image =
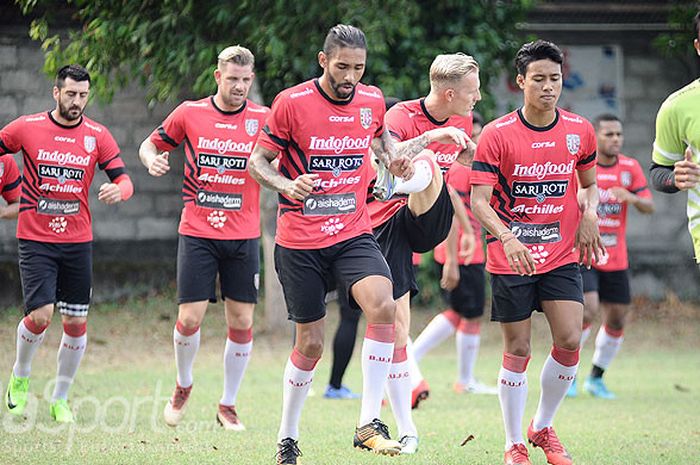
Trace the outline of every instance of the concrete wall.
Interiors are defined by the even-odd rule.
[[[116,94],[109,106],[91,105],[85,113],[109,127],[119,144],[135,185],[135,195],[128,203],[114,207],[103,206],[96,198],[97,187],[106,176],[98,174],[91,192],[91,203],[94,214],[95,254],[95,295],[98,299],[119,295],[123,290],[122,283],[129,282],[128,290],[157,288],[174,280],[175,247],[180,208],[181,166],[182,152],[172,153],[173,169],[167,177],[157,179],[149,177],[137,158],[138,145],[176,104],[172,103],[147,108],[142,90],[134,88]],[[655,193],[658,213],[649,217],[632,212],[629,220],[629,241],[631,250],[634,292],[661,299],[669,289],[683,297],[700,297],[700,276],[692,258],[692,249],[686,227],[685,194],[671,196]],[[561,44],[621,44],[624,53],[626,154],[636,157],[644,167],[648,166],[654,134],[654,118],[659,105],[668,94],[694,78],[680,63],[661,59],[650,47],[648,37],[629,34],[579,34],[574,42],[570,33],[539,34]],[[25,27],[3,28],[0,38],[0,125],[4,125],[19,115],[46,110],[55,106],[51,96],[51,83],[41,72],[43,59],[39,44],[28,39]],[[16,243],[13,222],[1,222],[0,228],[0,292],[0,303],[16,300],[19,296],[16,266]]]

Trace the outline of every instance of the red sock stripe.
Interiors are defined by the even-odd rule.
[[[465,334],[476,335],[480,335],[480,329],[481,325],[479,320],[462,319],[458,327],[458,331]]]
[[[509,371],[517,373],[522,373],[526,371],[530,358],[530,356],[524,357],[508,353],[503,353],[503,368]]]
[[[297,368],[304,371],[312,371],[315,367],[320,358],[311,358],[307,357],[300,352],[295,348],[294,348],[292,353],[290,357],[291,363]]]
[[[31,332],[36,335],[40,335],[41,334],[45,331],[48,326],[48,324],[44,326],[40,326],[35,324],[33,320],[28,316],[26,316],[23,320],[25,327]]]
[[[406,346],[403,346],[403,347],[394,349],[392,360],[392,363],[398,363],[405,362],[407,359],[407,353]]]
[[[368,324],[366,330],[365,337],[372,340],[379,342],[388,343],[393,343],[395,340],[395,328],[394,324]]]
[[[616,330],[612,329],[605,325],[604,326],[604,331],[610,336],[615,338],[619,338],[623,336],[624,329]]]
[[[457,312],[452,309],[448,309],[444,311],[443,310],[442,315],[457,329],[460,323],[461,317]]]
[[[572,350],[561,348],[553,344],[551,352],[552,357],[560,364],[568,367],[576,365],[579,361],[579,348]]]
[[[244,344],[248,343],[252,341],[253,337],[252,327],[247,329],[237,329],[230,327],[228,329],[228,339],[236,343],[240,344]]]
[[[589,322],[589,323],[584,322],[582,328],[584,330],[585,330],[589,329],[592,325],[593,324]]]
[[[186,337],[191,336],[197,332],[200,328],[200,326],[197,326],[192,328],[188,328],[182,324],[180,320],[179,319],[176,323],[176,328],[177,330],[181,335]]]
[[[73,324],[63,323],[64,333],[72,337],[81,337],[86,333],[87,329],[87,321],[82,323],[77,323]]]

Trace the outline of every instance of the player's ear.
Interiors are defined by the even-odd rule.
[[[60,89],[56,86],[54,86],[52,92],[54,100],[59,101],[60,91]]]
[[[218,85],[222,84],[221,83],[221,72],[218,66],[217,66],[214,72],[214,77],[217,84]]]
[[[698,55],[700,56],[700,39],[695,39],[694,42],[694,46],[696,50]]]
[[[521,90],[524,90],[525,84],[525,76],[521,75],[523,74],[518,74],[516,77],[516,82],[518,86]]]
[[[321,68],[326,69],[328,61],[328,57],[327,56],[323,51],[319,51],[318,54],[318,61]]]

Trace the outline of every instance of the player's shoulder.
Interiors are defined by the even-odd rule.
[[[177,112],[182,112],[205,111],[214,109],[212,102],[212,97],[210,96],[201,99],[195,100],[186,100],[176,107],[174,111]]]
[[[669,95],[664,101],[661,106],[661,110],[671,111],[675,109],[685,107],[689,105],[693,109],[700,115],[700,79],[696,79],[688,84]]]
[[[623,167],[636,167],[640,166],[638,161],[634,158],[623,154],[619,154],[618,157],[618,163]]]
[[[276,96],[275,101],[305,102],[316,96],[319,92],[314,80],[308,80],[283,90]]]
[[[83,120],[82,124],[85,129],[89,132],[93,132],[99,134],[108,134],[110,133],[107,127],[104,125],[84,115],[83,116]]]
[[[270,112],[270,108],[266,106],[258,104],[248,99],[246,102],[246,108],[248,112],[259,115],[263,117]]]
[[[355,89],[355,97],[361,102],[367,102],[376,105],[385,105],[384,96],[382,92],[378,87],[370,85],[364,84],[360,82],[357,85]]]
[[[517,124],[519,117],[517,111],[513,111],[495,119],[484,126],[480,140],[489,133],[489,137],[497,136],[505,132],[516,130],[518,126]]]
[[[44,111],[44,112],[22,115],[17,118],[11,123],[17,125],[25,125],[36,126],[40,125],[49,121],[49,116],[48,112]]]
[[[558,108],[559,116],[561,120],[566,126],[576,128],[580,130],[593,130],[593,127],[589,120],[580,115],[564,109]]]

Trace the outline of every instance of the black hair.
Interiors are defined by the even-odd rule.
[[[65,82],[66,78],[70,78],[77,82],[84,81],[88,81],[90,84],[90,76],[87,70],[83,67],[79,65],[75,64],[71,64],[63,67],[58,71],[56,76],[55,83],[55,87],[62,88]]]
[[[325,39],[323,47],[324,53],[328,56],[332,55],[337,48],[358,48],[367,50],[367,42],[364,32],[358,28],[350,25],[338,24],[330,29]]]
[[[600,124],[601,122],[605,122],[616,121],[621,123],[621,121],[619,117],[613,114],[609,113],[605,113],[597,116],[592,122],[594,127],[596,131],[600,128]]]
[[[533,62],[547,59],[561,65],[563,62],[563,54],[560,48],[552,42],[541,40],[527,43],[522,46],[517,53],[515,59],[515,66],[518,74],[525,76],[528,65]]]

